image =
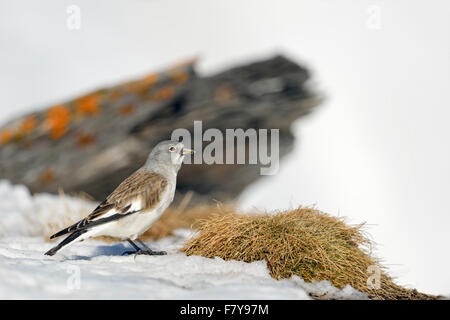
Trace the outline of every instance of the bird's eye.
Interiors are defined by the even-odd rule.
[[[169,151],[172,152],[176,151],[175,150],[175,148],[176,147],[173,146],[169,147]]]

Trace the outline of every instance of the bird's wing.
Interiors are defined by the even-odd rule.
[[[51,236],[50,239],[52,239],[68,233],[93,227],[102,224],[116,220],[137,212],[150,210],[157,205],[167,187],[167,181],[162,175],[141,168],[135,172],[121,183],[94,211],[85,218]]]

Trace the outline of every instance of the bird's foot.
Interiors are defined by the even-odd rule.
[[[145,252],[149,252],[146,254],[153,255],[167,255],[167,252],[165,251],[157,251],[149,250]]]
[[[122,254],[122,256],[127,255],[134,254],[135,256],[138,255],[167,255],[167,252],[165,251],[161,251],[143,250],[139,250],[137,251],[127,251]]]

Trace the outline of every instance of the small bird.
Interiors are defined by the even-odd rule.
[[[166,255],[165,251],[153,251],[137,238],[142,234],[161,216],[173,200],[176,187],[176,178],[185,156],[195,151],[185,148],[181,142],[167,140],[161,142],[154,147],[144,165],[121,183],[96,209],[85,218],[51,236],[50,239],[69,234],[63,241],[45,253],[45,255],[53,256],[60,249],[70,244],[95,236],[109,236],[126,240],[131,244],[135,251],[127,251],[123,254]],[[138,242],[144,249],[140,248],[134,241]]]

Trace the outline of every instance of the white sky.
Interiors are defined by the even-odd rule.
[[[208,0],[60,1],[16,1],[0,0],[0,123],[24,111],[58,102],[94,88],[132,78],[194,56],[200,56],[200,70],[209,73],[248,60],[282,52],[311,68],[318,89],[326,95],[327,101],[312,115],[296,123],[295,132],[298,139],[295,151],[282,163],[278,174],[264,179],[249,188],[241,198],[242,207],[276,209],[315,204],[318,208],[333,214],[349,217],[349,221],[355,223],[366,221],[370,224],[369,232],[379,244],[379,252],[400,282],[430,293],[450,294],[450,267],[449,246],[450,208],[448,202],[450,190],[449,110],[450,100],[450,4],[444,0],[431,2],[404,0],[380,1],[338,1],[334,0],[288,1],[216,1]],[[81,30],[68,31],[66,7],[72,3],[81,7]],[[380,11],[380,29],[369,28],[373,11]]]

